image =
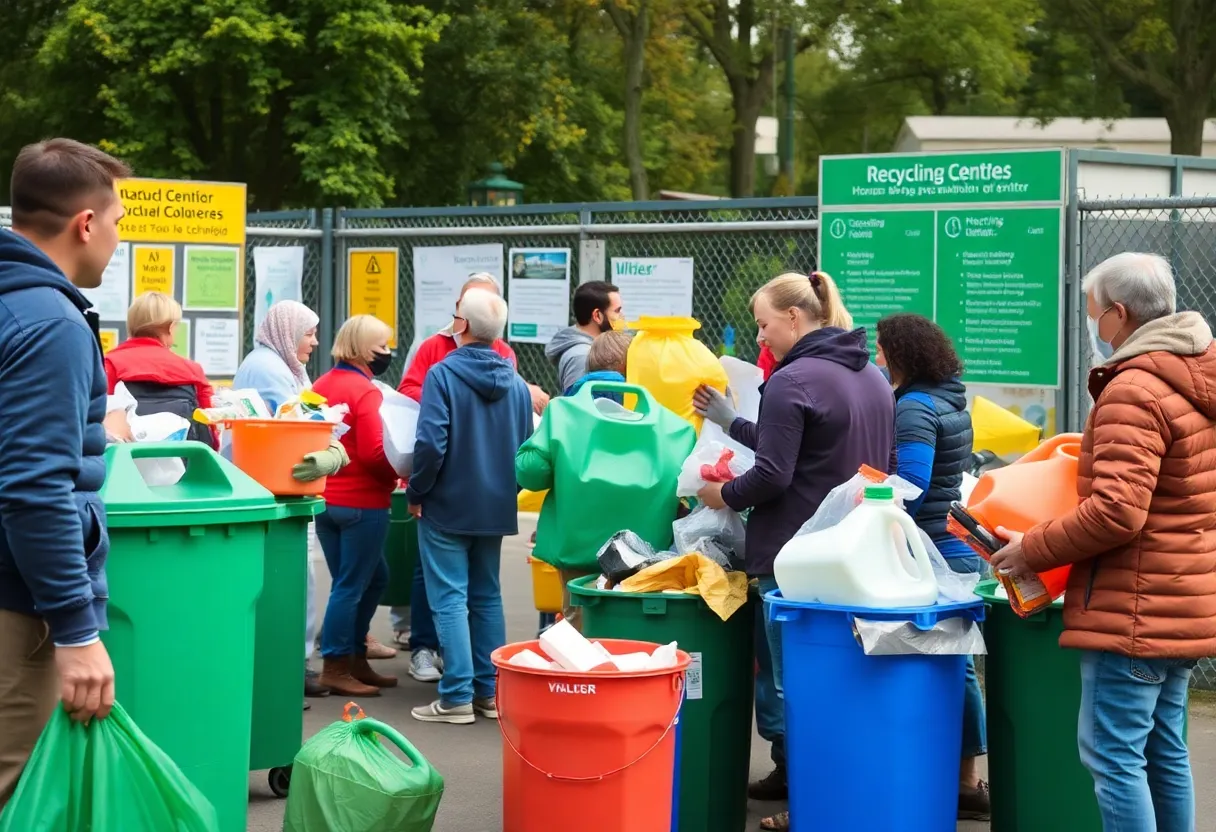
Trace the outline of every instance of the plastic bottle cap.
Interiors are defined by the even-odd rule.
[[[868,500],[882,500],[893,501],[894,497],[893,487],[886,485],[872,485],[865,487],[863,494],[864,498]]]

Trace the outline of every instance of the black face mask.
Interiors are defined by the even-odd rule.
[[[392,353],[383,353],[375,352],[368,364],[369,370],[373,376],[378,376],[384,373],[389,367],[392,362],[394,357]]]

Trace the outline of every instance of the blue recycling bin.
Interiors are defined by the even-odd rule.
[[[976,622],[984,620],[983,600],[915,608],[878,610],[786,601],[777,590],[765,596],[771,620],[778,622],[782,640],[786,743],[792,828],[797,832],[844,830],[851,832],[936,832],[955,829],[956,821],[966,655],[865,655],[853,628],[855,619],[911,622],[924,630],[947,618],[964,617]]]

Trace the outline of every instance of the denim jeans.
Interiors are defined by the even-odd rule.
[[[1078,742],[1081,760],[1094,778],[1097,801],[1105,832],[1194,832],[1196,819],[1193,782],[1187,746],[1184,738],[1189,682],[1195,662],[1190,660],[1135,658],[1099,651],[1082,651],[1081,658],[1082,697],[1078,725]]]
[[[473,536],[449,534],[434,527],[424,516],[418,522],[420,556],[435,625],[444,654],[444,672],[438,686],[439,697],[445,706],[466,704],[475,699],[495,696],[496,670],[490,658],[492,652],[506,643],[506,633],[499,577],[502,536]]]
[[[365,644],[371,621],[388,581],[388,566],[382,553],[389,528],[389,509],[359,509],[327,505],[326,510],[316,518],[316,530],[332,579],[332,586],[322,628],[322,656],[326,658],[343,657],[366,651]]]
[[[411,652],[423,649],[427,649],[438,652],[440,647],[431,609],[428,599],[423,569],[420,559],[415,568],[412,581],[411,602],[409,607],[390,607],[391,628],[396,632],[406,631],[407,617],[410,635],[408,646]]]
[[[779,628],[775,622],[768,622],[768,604],[756,604],[755,649],[758,667],[755,689],[755,706],[758,731],[761,737],[771,743],[770,757],[776,766],[784,767],[786,763],[784,740],[784,703],[782,681],[782,653]],[[774,576],[761,576],[757,578],[761,596],[776,589],[777,585]]]
[[[961,757],[965,759],[987,754],[986,741],[986,718],[983,696],[977,677],[974,656],[968,656],[966,667],[963,718],[962,747]],[[988,571],[987,563],[977,555],[947,558],[946,562],[954,572],[966,574],[979,574],[982,578]]]

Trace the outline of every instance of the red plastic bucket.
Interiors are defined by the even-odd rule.
[[[667,832],[671,829],[677,719],[690,656],[680,650],[676,667],[650,671],[573,673],[509,666],[509,659],[526,648],[543,654],[536,640],[503,646],[491,654],[498,671],[497,704],[503,743],[503,832],[535,832],[539,829],[576,829],[580,832]],[[658,644],[600,638],[600,643],[611,653],[653,652]]]

